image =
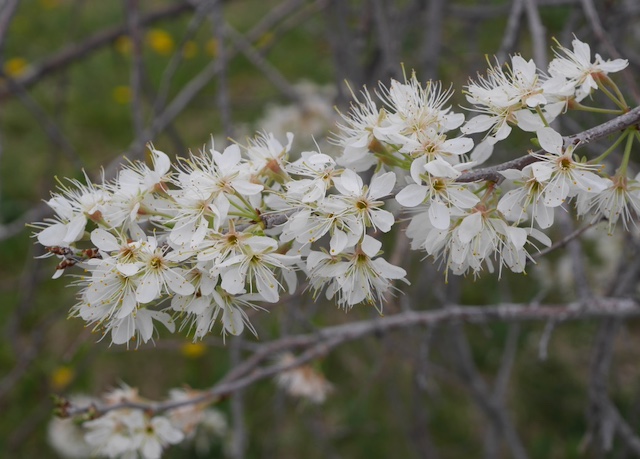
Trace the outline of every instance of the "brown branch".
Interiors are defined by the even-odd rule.
[[[576,134],[564,137],[564,146],[573,145],[577,148],[616,133],[633,126],[638,126],[640,122],[640,105],[626,113],[597,126]],[[461,175],[456,181],[466,183],[480,181],[485,181],[502,182],[503,176],[498,172],[509,169],[522,169],[526,166],[540,160],[531,154],[530,154],[498,165],[471,171]],[[544,150],[538,150],[535,154],[544,154]]]
[[[506,304],[495,306],[451,306],[444,309],[417,312],[410,311],[390,316],[339,325],[320,330],[316,333],[286,337],[263,344],[260,349],[236,368],[231,370],[219,383],[200,395],[189,400],[177,402],[141,403],[128,402],[102,407],[70,407],[65,414],[72,416],[89,413],[99,416],[113,410],[128,408],[145,410],[151,413],[157,413],[182,407],[188,405],[211,402],[228,396],[236,391],[247,387],[259,381],[273,376],[283,371],[297,367],[324,355],[341,344],[361,339],[369,335],[414,327],[431,327],[456,322],[473,323],[543,321],[549,320],[566,321],[588,320],[608,318],[627,318],[640,316],[640,306],[635,300],[619,298],[599,298],[591,301],[566,304],[533,305],[523,304]],[[262,368],[260,364],[278,352],[298,348],[307,348],[289,363],[271,365]]]

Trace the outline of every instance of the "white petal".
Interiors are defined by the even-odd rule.
[[[464,133],[467,134],[487,131],[494,126],[496,121],[495,118],[488,115],[478,115],[471,119],[463,126],[459,129]]]
[[[225,291],[231,294],[239,294],[245,292],[245,284],[246,274],[240,270],[240,266],[234,266],[225,271],[221,275],[222,281],[221,286]]]
[[[133,337],[135,333],[135,329],[134,320],[132,316],[127,317],[116,321],[116,325],[112,326],[111,336],[113,344],[123,344],[129,341]]]
[[[343,252],[343,251],[347,245],[348,241],[348,237],[346,233],[340,230],[335,230],[331,238],[330,243],[330,254],[335,255]]]
[[[226,331],[231,334],[236,336],[241,334],[244,328],[244,323],[242,313],[240,310],[232,306],[227,306],[223,308],[222,323]]]
[[[361,248],[364,253],[371,258],[375,257],[379,253],[383,243],[368,235],[365,235],[361,244]]]
[[[369,190],[369,194],[370,198],[375,199],[386,196],[390,194],[395,184],[396,180],[395,173],[391,172],[386,173],[378,176],[374,176],[371,182]]]
[[[498,171],[499,173],[509,180],[522,180],[525,176],[522,171],[515,169],[508,169],[506,170]]]
[[[91,232],[91,240],[94,245],[99,249],[103,251],[108,252],[116,251],[120,250],[120,246],[115,236],[100,227]]]
[[[70,221],[67,225],[67,233],[64,238],[64,242],[71,243],[79,240],[82,238],[87,221],[86,217],[82,214],[78,214],[70,220]]]
[[[544,127],[537,131],[537,137],[541,147],[548,152],[557,154],[561,154],[562,150],[563,143],[562,136],[558,132],[553,129],[549,127]]]
[[[56,223],[41,231],[37,236],[37,239],[40,244],[47,247],[59,246],[63,246],[66,244],[62,241],[67,233],[67,227],[62,223]]]
[[[232,183],[233,188],[240,194],[249,196],[257,194],[263,190],[265,186],[258,184],[252,183],[246,180],[234,180]]]
[[[392,213],[385,210],[379,209],[372,209],[370,212],[371,219],[373,223],[377,228],[383,232],[389,232],[395,222],[395,218]]]
[[[397,194],[395,198],[398,203],[406,207],[414,207],[424,202],[428,191],[428,187],[416,184],[410,184],[404,188]]]
[[[372,263],[378,273],[383,277],[389,279],[401,279],[405,277],[407,273],[403,268],[393,265],[386,261],[384,258],[380,257],[372,261]]]
[[[336,188],[342,194],[348,196],[356,196],[362,193],[362,189],[363,185],[362,180],[357,173],[349,169],[345,169],[340,177],[334,178],[334,184]]]
[[[430,174],[439,177],[451,178],[454,179],[462,174],[457,170],[450,164],[442,159],[436,157],[436,159],[426,164],[424,167]]]
[[[448,229],[450,224],[450,210],[445,204],[438,200],[434,200],[431,204],[428,211],[431,224],[436,228],[442,230]]]
[[[275,303],[279,301],[278,287],[278,283],[274,276],[269,270],[265,268],[256,277],[256,283],[257,291],[263,296],[264,300],[271,303]]]
[[[178,294],[185,295],[189,295],[195,293],[195,287],[186,279],[179,273],[174,269],[169,268],[164,271],[163,274],[168,287],[174,292]]]
[[[481,231],[483,226],[482,219],[482,215],[478,212],[474,212],[474,213],[464,218],[461,223],[459,227],[458,235],[461,242],[465,244],[469,242]]]
[[[136,298],[139,303],[145,304],[150,302],[154,300],[159,297],[161,293],[161,289],[159,284],[154,276],[147,276],[141,281],[136,290]]]
[[[493,152],[494,147],[493,143],[487,141],[483,141],[474,148],[470,156],[473,161],[477,164],[481,164],[490,158]]]

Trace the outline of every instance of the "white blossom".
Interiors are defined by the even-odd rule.
[[[592,90],[597,89],[598,85],[596,79],[601,75],[605,75],[622,70],[628,66],[627,59],[604,60],[599,54],[595,53],[595,60],[592,62],[590,45],[575,38],[572,42],[573,51],[558,44],[558,49],[554,50],[556,57],[549,63],[549,73],[553,76],[564,79],[569,86],[575,91],[575,97],[578,102],[588,96]]]
[[[543,128],[536,133],[541,147],[548,153],[543,155],[536,155],[543,163],[551,167],[552,173],[544,189],[544,205],[548,207],[557,207],[564,203],[566,199],[574,196],[579,193],[598,193],[608,187],[606,181],[592,171],[600,169],[599,165],[591,165],[575,161],[572,154],[574,147],[571,145],[564,149],[562,136],[551,128]]]

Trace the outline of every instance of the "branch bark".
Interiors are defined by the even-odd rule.
[[[211,402],[228,396],[255,383],[323,356],[340,345],[360,339],[373,334],[389,332],[412,327],[439,326],[449,323],[462,322],[470,323],[546,321],[552,319],[558,321],[571,321],[610,318],[622,319],[640,316],[640,304],[634,300],[623,298],[598,298],[583,302],[564,304],[531,305],[525,304],[504,304],[496,306],[450,306],[445,309],[441,309],[418,312],[410,311],[390,316],[329,327],[312,334],[289,336],[263,344],[256,352],[232,370],[217,384],[200,395],[189,400],[180,402],[140,403],[124,403],[101,407],[69,407],[66,415],[73,416],[90,412],[97,417],[109,411],[124,408],[140,409],[153,413],[157,413],[178,408],[186,405]],[[289,363],[261,366],[259,365],[279,351],[301,349],[301,353]]]

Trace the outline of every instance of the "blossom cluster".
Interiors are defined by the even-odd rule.
[[[54,418],[49,425],[49,440],[51,445],[61,456],[70,458],[97,457],[117,458],[126,457],[149,459],[158,459],[168,446],[188,441],[193,442],[197,449],[206,450],[214,438],[224,438],[227,432],[227,421],[220,412],[212,408],[208,408],[206,403],[190,403],[190,399],[195,399],[201,394],[197,391],[188,389],[172,389],[167,402],[180,405],[162,414],[154,414],[132,407],[123,407],[129,404],[134,405],[150,403],[139,395],[137,389],[124,385],[109,392],[98,398],[75,396],[65,403],[70,403],[92,406],[94,410],[107,410],[104,414],[98,417],[80,422],[71,418]]]
[[[543,231],[553,224],[555,211],[573,198],[578,214],[608,219],[610,232],[621,218],[625,228],[640,212],[640,185],[637,178],[627,177],[627,163],[637,131],[626,129],[612,148],[593,161],[581,161],[549,123],[572,109],[587,109],[580,103],[596,89],[602,89],[620,107],[619,114],[628,111],[624,98],[608,75],[626,67],[626,60],[606,61],[598,55],[592,60],[589,46],[575,39],[571,50],[559,46],[546,74],[519,55],[512,56],[509,65],[490,64],[486,74],[466,85],[465,96],[476,115],[468,120],[450,107],[451,90],[436,82],[420,83],[415,74],[370,93],[365,87],[338,125],[339,131],[331,140],[341,152],[336,158],[320,151],[293,152],[293,134],[283,139],[266,132],[245,143],[219,148],[214,142],[172,165],[167,155],[151,146],[151,167],[138,161],[123,168],[115,180],[98,183],[69,181],[48,202],[56,217],[37,225],[36,240],[62,259],[55,276],[75,263],[86,271],[74,282],[80,289],[73,313],[119,344],[152,340],[157,322],[173,331],[177,324],[200,339],[221,322],[223,333],[238,334],[246,328],[255,333],[247,312],[280,301],[281,296],[304,288],[325,296],[347,310],[360,302],[379,306],[399,282],[407,282],[406,271],[383,258],[381,236],[408,215],[406,231],[413,249],[423,251],[454,274],[479,273],[484,269],[523,272],[532,249],[552,242]],[[505,181],[468,181],[465,176],[491,157],[495,145],[506,138],[515,127],[534,133],[541,148],[522,169],[501,169]],[[613,176],[607,175],[602,162],[626,138],[624,158]],[[478,142],[470,136],[485,133]],[[299,288],[299,272],[306,279]]]

